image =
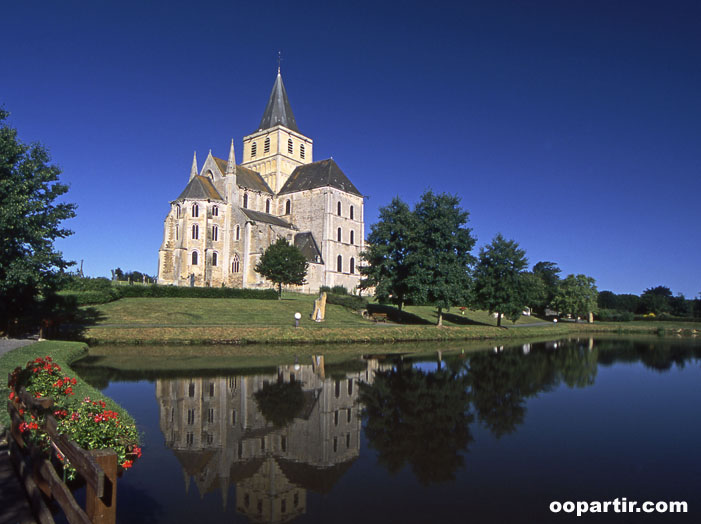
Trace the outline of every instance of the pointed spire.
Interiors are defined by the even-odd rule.
[[[280,72],[278,68],[278,73],[270,96],[262,118],[258,130],[262,130],[271,128],[277,125],[282,125],[294,131],[299,132],[289,101],[282,79]]]
[[[234,150],[234,141],[232,137],[229,155],[227,163],[226,175],[231,175],[236,173],[235,151]]]
[[[191,181],[195,176],[199,175],[198,174],[196,151],[193,154],[193,161],[191,169],[190,178]]]

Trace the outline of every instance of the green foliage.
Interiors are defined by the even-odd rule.
[[[657,286],[653,288],[646,289],[641,296],[640,299],[639,313],[652,313],[658,315],[671,312],[671,307],[672,293],[669,287],[663,286]]]
[[[54,293],[62,277],[61,272],[72,264],[63,259],[62,254],[53,248],[54,239],[68,237],[72,232],[61,227],[61,222],[75,216],[75,204],[56,203],[57,199],[67,192],[68,187],[58,182],[60,171],[57,166],[49,164],[50,159],[46,150],[39,144],[26,145],[17,139],[17,131],[5,123],[8,113],[0,108],[0,325],[9,329],[10,319],[30,315],[42,315],[36,310],[40,298]]]
[[[210,287],[193,287],[150,285],[135,285],[133,286],[121,286],[115,287],[118,293],[120,298],[144,298],[148,297],[153,298],[230,298],[276,300],[278,296],[275,290],[269,289],[265,290],[251,289],[218,288]]]
[[[521,316],[522,312],[528,305],[528,284],[534,284],[523,275],[527,265],[525,250],[521,249],[515,241],[505,239],[501,234],[497,234],[492,243],[481,249],[474,274],[474,302],[479,309],[487,309],[491,313],[498,312],[498,326],[501,326],[501,320],[502,314],[515,321]]]
[[[280,428],[289,425],[300,413],[304,405],[304,394],[300,382],[288,382],[278,381],[277,383],[271,384],[264,384],[262,389],[255,393],[254,396],[259,409],[267,421]]]
[[[328,286],[320,286],[320,292],[325,292],[328,294],[345,295],[349,295],[348,289],[341,285],[337,285],[332,287]]]
[[[357,311],[364,309],[368,306],[368,300],[364,297],[353,295],[347,295],[327,294],[327,304],[333,304],[338,305]]]
[[[459,197],[446,194],[435,194],[431,191],[426,191],[414,210],[413,230],[407,256],[409,272],[407,280],[408,297],[414,304],[430,304],[438,309],[438,325],[442,325],[443,309],[470,302],[471,282],[470,271],[475,258],[470,254],[476,241],[470,228],[465,227],[470,214],[459,207]]]
[[[576,275],[570,274],[565,279],[560,281],[556,294],[553,300],[553,307],[562,313],[571,315],[575,317],[586,317],[589,312],[595,312],[597,308],[597,304],[598,292],[595,285],[595,280],[591,277],[582,274]]]
[[[533,308],[540,313],[544,313],[546,308],[551,305],[560,281],[559,273],[561,272],[560,268],[554,262],[546,261],[540,261],[533,266],[533,275],[540,279],[544,288],[544,297],[541,292],[534,296],[535,300],[530,303]]]
[[[281,299],[282,292],[282,284],[289,285],[304,285],[308,267],[306,259],[299,249],[293,245],[290,245],[285,238],[279,238],[276,243],[269,246],[254,269],[265,278],[278,286],[278,294]]]
[[[371,231],[367,239],[366,249],[360,256],[368,264],[358,267],[363,278],[360,284],[361,289],[374,288],[375,298],[382,303],[392,303],[401,308],[409,293],[408,283],[409,269],[409,262],[408,258],[410,247],[415,230],[415,218],[408,205],[396,196],[389,205],[379,209],[379,221],[371,226]]]
[[[627,311],[623,311],[615,309],[601,308],[600,305],[596,316],[597,320],[608,322],[628,322],[634,320],[634,313]]]

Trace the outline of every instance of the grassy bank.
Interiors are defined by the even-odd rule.
[[[82,399],[87,396],[93,399],[103,399],[111,409],[119,412],[123,420],[133,424],[133,420],[123,408],[81,379],[71,367],[72,363],[85,356],[88,352],[86,344],[77,342],[51,341],[43,341],[13,350],[0,356],[0,397],[5,403],[10,391],[7,386],[7,376],[17,367],[25,367],[27,362],[39,357],[50,355],[53,359],[62,369],[64,373],[77,379],[77,383],[73,388],[76,399]],[[4,432],[4,428],[9,427],[10,421],[7,409],[3,408],[0,412],[0,434]]]

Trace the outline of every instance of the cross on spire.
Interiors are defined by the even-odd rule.
[[[281,62],[282,60],[281,55],[281,51],[278,51],[278,74],[280,74],[281,68]]]

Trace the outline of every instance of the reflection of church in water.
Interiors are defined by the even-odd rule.
[[[230,484],[236,484],[236,510],[255,522],[286,522],[306,512],[306,490],[327,494],[359,455],[361,426],[358,401],[359,383],[371,383],[378,366],[377,361],[368,361],[365,370],[326,377],[322,357],[317,357],[314,365],[286,365],[277,368],[277,374],[188,379],[166,379],[157,381],[156,392],[160,407],[160,426],[168,447],[172,449],[183,467],[186,491],[193,477],[200,495],[221,489],[224,507]],[[301,384],[304,400],[303,405],[291,423],[284,427],[276,427],[265,419],[254,396],[264,385],[281,382]]]

